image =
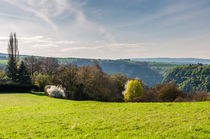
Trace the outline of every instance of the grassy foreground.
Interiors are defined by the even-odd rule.
[[[179,103],[108,103],[89,101],[74,101],[50,98],[45,96],[41,96],[33,94],[0,94],[0,138],[69,138],[144,138],[201,138],[210,138],[210,102]]]

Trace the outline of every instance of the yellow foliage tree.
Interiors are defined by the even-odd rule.
[[[143,89],[140,82],[137,80],[132,80],[128,82],[126,86],[126,89],[124,93],[124,100],[128,102],[128,101],[132,101],[133,99],[133,98],[137,97],[142,96],[143,92]]]

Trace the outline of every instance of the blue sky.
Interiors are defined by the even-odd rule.
[[[72,57],[95,58],[125,58],[158,57],[183,57],[210,58],[210,0],[0,0],[0,52],[7,52],[8,35],[12,32],[16,32],[18,36],[20,53],[23,54],[60,57]]]

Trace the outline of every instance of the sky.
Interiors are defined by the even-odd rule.
[[[6,53],[7,49],[9,36],[11,32],[16,32],[18,38],[20,55],[21,54],[56,57],[69,57],[92,58],[110,59],[129,58],[145,58],[164,57],[187,58],[201,58],[210,59],[210,0],[0,0],[0,53]]]

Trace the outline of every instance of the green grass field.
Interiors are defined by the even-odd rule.
[[[0,138],[206,138],[204,139],[210,138],[210,102],[179,103],[107,103],[91,101],[74,101],[50,98],[49,97],[36,94],[0,94]]]
[[[0,60],[0,64],[6,65],[7,64],[7,60]]]

